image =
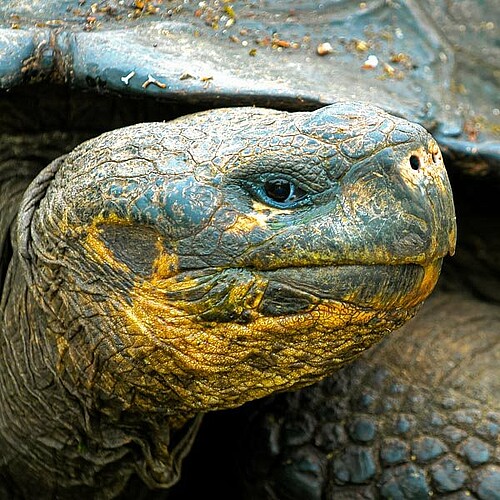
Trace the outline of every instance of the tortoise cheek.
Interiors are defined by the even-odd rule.
[[[114,258],[118,263],[123,264],[134,274],[144,278],[149,277],[153,273],[154,263],[159,254],[158,241],[158,233],[153,229],[143,226],[104,224],[100,226],[99,237],[112,254]]]

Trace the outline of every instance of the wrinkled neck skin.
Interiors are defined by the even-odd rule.
[[[77,380],[79,374],[70,370],[92,361],[90,348],[75,341],[74,352],[62,352],[60,343],[65,339],[60,322],[41,309],[20,273],[18,262],[14,258],[9,275],[10,293],[2,305],[2,312],[5,318],[5,335],[0,338],[1,365],[0,376],[0,471],[5,469],[10,477],[23,478],[16,486],[25,497],[50,498],[74,498],[74,494],[90,495],[94,498],[112,498],[123,489],[132,473],[136,472],[150,487],[167,487],[176,482],[179,476],[181,462],[191,445],[200,421],[197,417],[176,434],[174,430],[173,419],[161,414],[142,414],[139,419],[132,412],[114,411],[108,407],[100,408],[100,402],[84,388],[85,380]],[[89,353],[88,357],[82,354],[79,360],[68,359],[76,353]]]
[[[181,462],[191,446],[200,422],[199,416],[185,424],[181,430],[174,431],[180,420],[161,413],[141,413],[139,418],[132,409],[130,413],[98,401],[100,396],[89,391],[84,366],[91,366],[95,369],[91,345],[85,342],[90,338],[77,327],[72,331],[62,331],[65,326],[53,315],[43,310],[27,285],[18,261],[15,257],[10,266],[7,285],[10,291],[1,304],[5,330],[0,338],[0,476],[8,485],[9,477],[22,478],[13,488],[24,497],[31,498],[74,498],[75,494],[90,498],[113,498],[124,488],[131,474],[135,471],[150,488],[167,488],[179,479]],[[72,351],[65,348],[68,333],[72,339]]]
[[[274,392],[309,385],[340,368],[414,315],[437,281],[443,255],[454,249],[455,225],[451,193],[436,143],[422,128],[365,105],[340,105],[313,113],[290,114],[258,109],[212,111],[166,124],[144,124],[105,134],[50,164],[28,187],[12,230],[13,255],[2,294],[2,333],[0,339],[0,472],[22,480],[21,490],[28,496],[39,489],[62,498],[75,494],[106,498],[117,495],[134,471],[151,487],[168,487],[177,480],[182,459],[189,449],[203,412],[233,407]],[[286,207],[265,197],[267,181],[288,178],[302,198]],[[420,168],[408,167],[417,155]]]
[[[182,461],[192,444],[201,420],[201,414],[188,421],[189,417],[169,412],[140,412],[132,406],[128,411],[122,405],[116,406],[112,398],[92,389],[93,377],[98,375],[101,361],[95,355],[95,339],[103,339],[91,321],[82,329],[86,309],[76,304],[70,311],[62,301],[54,301],[58,310],[46,308],[47,301],[40,297],[41,284],[31,282],[32,273],[20,264],[18,242],[16,237],[17,223],[11,225],[23,192],[30,179],[6,181],[10,196],[2,199],[9,204],[2,207],[1,241],[12,238],[12,255],[4,281],[0,313],[1,326],[0,343],[0,480],[11,498],[73,498],[77,496],[100,499],[114,498],[123,489],[134,471],[151,488],[167,488],[178,480]],[[112,319],[102,315],[102,330],[113,331]],[[52,275],[52,289],[57,282],[57,276]],[[89,297],[82,297],[82,305],[89,302]],[[41,184],[42,192],[46,187],[46,178]],[[42,293],[52,293],[46,287]]]

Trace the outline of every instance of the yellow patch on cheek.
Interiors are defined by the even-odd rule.
[[[196,327],[184,332],[182,339],[176,339],[176,366],[172,368],[173,372],[193,374],[192,385],[192,394],[187,394],[191,404],[206,408],[232,406],[253,398],[265,396],[277,390],[320,378],[380,339],[387,329],[373,334],[363,326],[378,314],[337,302],[319,306],[309,313],[278,317],[259,316],[249,324],[228,323],[207,325],[203,328]]]
[[[136,281],[127,301],[123,301],[120,312],[125,344],[133,347],[127,349],[128,357],[122,362],[130,364],[129,357],[144,359],[144,367],[129,365],[130,370],[138,369],[141,378],[152,367],[157,375],[144,381],[149,392],[159,394],[172,388],[187,408],[197,408],[201,411],[240,404],[247,400],[266,395],[277,390],[317,380],[377,341],[394,326],[392,318],[385,319],[383,312],[334,301],[317,304],[308,312],[276,317],[265,316],[258,311],[259,295],[266,289],[254,281],[251,294],[249,283],[231,288],[229,304],[236,308],[235,303],[244,304],[250,314],[248,323],[204,321],[198,315],[196,302],[173,302],[167,297],[171,292],[181,293],[200,286],[196,279],[162,279],[158,277],[152,281]],[[381,326],[374,333],[368,325],[374,318]],[[202,308],[219,307],[203,301]],[[170,261],[165,257],[165,265],[170,266]]]
[[[302,313],[274,317],[266,316],[257,311],[266,287],[266,280],[258,281],[231,286],[225,301],[226,306],[221,306],[215,297],[213,305],[209,300],[173,302],[167,298],[167,294],[172,293],[182,296],[183,290],[189,295],[190,290],[198,286],[197,280],[188,278],[182,280],[170,279],[163,279],[155,275],[152,280],[137,282],[130,293],[131,302],[122,304],[128,327],[131,331],[146,337],[153,337],[168,350],[168,342],[174,339],[176,352],[181,344],[187,359],[191,359],[197,365],[204,360],[208,350],[218,355],[229,349],[233,363],[241,362],[257,344],[271,346],[276,338],[292,340],[295,335],[314,330],[324,332],[341,331],[344,327],[354,324],[365,324],[378,314],[372,309],[363,309],[350,304],[330,301],[316,305],[313,309]],[[207,321],[200,319],[199,315],[218,307],[231,307],[236,315],[248,310],[248,323]],[[165,258],[166,265],[171,266],[170,260]],[[233,346],[240,346],[235,351]],[[219,361],[225,358],[221,355]]]
[[[132,222],[120,218],[114,214],[107,217],[96,217],[92,223],[83,230],[79,229],[84,235],[82,245],[88,253],[88,256],[98,264],[102,265],[106,264],[116,271],[126,273],[130,273],[130,268],[124,263],[117,259],[110,248],[106,245],[101,236],[102,231],[98,226],[104,223],[109,224],[114,224],[124,226],[132,226]]]
[[[156,362],[161,364],[157,367],[159,372],[168,373],[174,369],[173,357],[177,356],[178,351],[184,344],[184,337],[194,330],[199,331],[201,327],[196,320],[195,315],[182,309],[179,304],[174,303],[166,297],[168,293],[182,293],[183,289],[188,290],[196,286],[196,280],[186,279],[178,281],[173,278],[166,278],[166,271],[170,272],[171,266],[175,264],[166,256],[161,256],[158,260],[157,272],[148,280],[137,280],[129,293],[128,300],[122,301],[120,310],[116,313],[121,316],[125,327],[124,335],[129,338],[128,343],[140,345],[147,351],[154,350]],[[166,265],[166,269],[161,268]]]

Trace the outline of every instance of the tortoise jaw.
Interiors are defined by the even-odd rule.
[[[383,310],[398,308],[413,308],[422,302],[432,291],[439,277],[442,259],[438,259],[425,266],[417,264],[383,265],[351,265],[284,268],[261,273],[269,283],[259,306],[259,312],[271,316],[296,313],[308,309],[321,302],[331,302],[348,303],[361,308]]]
[[[424,265],[414,263],[400,264],[310,265],[294,266],[268,270],[249,268],[218,268],[186,270],[163,281],[163,299],[178,306],[187,313],[207,321],[219,323],[236,322],[249,322],[258,317],[272,317],[308,314],[321,305],[331,305],[348,304],[350,308],[368,311],[410,310],[417,306],[430,295],[438,279],[442,262],[441,258]]]

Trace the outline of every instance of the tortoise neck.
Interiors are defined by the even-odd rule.
[[[15,247],[1,304],[0,365],[0,475],[21,479],[19,488],[26,497],[52,498],[57,490],[58,497],[67,489],[68,493],[77,484],[84,497],[86,492],[94,498],[115,496],[125,487],[131,474],[136,473],[151,487],[168,487],[177,481],[182,460],[189,450],[200,422],[200,416],[174,432],[175,422],[163,413],[141,414],[140,419],[135,412],[102,404],[91,391],[87,390],[82,363],[92,357],[88,346],[77,344],[79,335],[69,338],[56,314],[48,314],[34,295],[36,287],[28,286]],[[68,340],[72,341],[72,349],[68,349]],[[58,314],[65,315],[62,308]]]

